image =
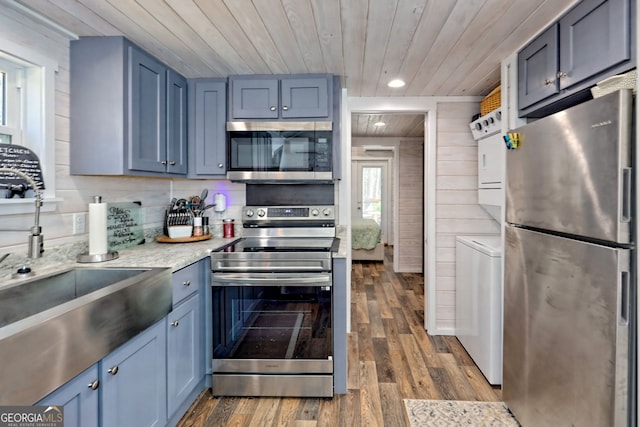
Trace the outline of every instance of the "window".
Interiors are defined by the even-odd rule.
[[[55,135],[54,131],[55,113],[55,74],[57,70],[57,63],[51,59],[26,47],[0,37],[0,143],[18,144],[29,148],[39,156],[46,188],[43,194],[45,202],[55,200]],[[0,214],[23,213],[32,211],[33,199],[4,199],[4,193],[0,190]]]
[[[25,145],[22,139],[20,120],[23,115],[21,112],[20,83],[23,79],[25,66],[5,55],[0,55],[0,143]]]

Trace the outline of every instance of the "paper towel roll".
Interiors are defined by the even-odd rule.
[[[217,212],[222,212],[226,210],[226,198],[224,194],[220,193],[216,193],[214,196],[214,201],[215,205],[214,210]]]
[[[89,255],[103,255],[108,252],[107,231],[107,203],[96,202],[98,203],[89,203]]]

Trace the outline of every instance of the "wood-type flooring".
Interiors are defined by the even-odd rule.
[[[501,396],[500,388],[490,386],[456,338],[448,336],[429,336],[424,329],[424,286],[422,274],[398,274],[393,272],[390,247],[386,249],[384,263],[368,262],[354,262],[352,266],[352,291],[351,312],[352,330],[348,338],[349,354],[348,393],[330,398],[266,398],[212,397],[209,390],[204,391],[177,425],[181,427],[220,426],[297,426],[302,427],[331,426],[369,427],[378,426],[400,427],[409,425],[402,399],[432,399],[486,401],[499,401]]]

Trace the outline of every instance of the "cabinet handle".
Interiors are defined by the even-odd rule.
[[[287,111],[289,109],[288,106],[284,106],[281,108],[285,111]]]
[[[170,325],[174,327],[177,327],[179,325],[179,321],[177,320],[170,323]]]
[[[176,163],[176,161],[171,161],[170,160],[169,165],[175,165]]]
[[[218,167],[221,168],[225,167],[224,166],[223,163],[218,163]]]
[[[567,73],[565,72],[560,71],[557,73],[557,77],[558,79],[567,77]]]
[[[88,388],[90,388],[92,390],[97,390],[99,386],[99,382],[98,380],[94,380],[94,381],[88,384]]]
[[[545,80],[545,85],[548,85],[546,86],[553,84],[555,80],[554,79],[550,79],[548,78],[546,79]]]
[[[276,111],[276,107],[274,106],[272,106],[268,109],[271,111]]]
[[[118,373],[119,369],[117,365],[108,369],[107,372],[112,375],[116,375]]]
[[[160,162],[162,165],[167,165],[168,162],[165,160]]]
[[[191,281],[189,280],[187,280],[183,282],[183,285],[188,287],[189,285],[190,287]]]

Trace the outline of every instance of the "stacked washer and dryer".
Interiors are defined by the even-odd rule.
[[[500,236],[477,235],[479,236],[456,236],[456,336],[479,368],[490,384],[499,385],[502,381],[502,335],[503,319],[502,264],[502,246]],[[479,203],[496,221],[501,222],[502,190],[504,163],[504,147],[501,135],[501,109],[497,109],[478,119],[470,124],[473,137],[478,143],[478,193]]]

